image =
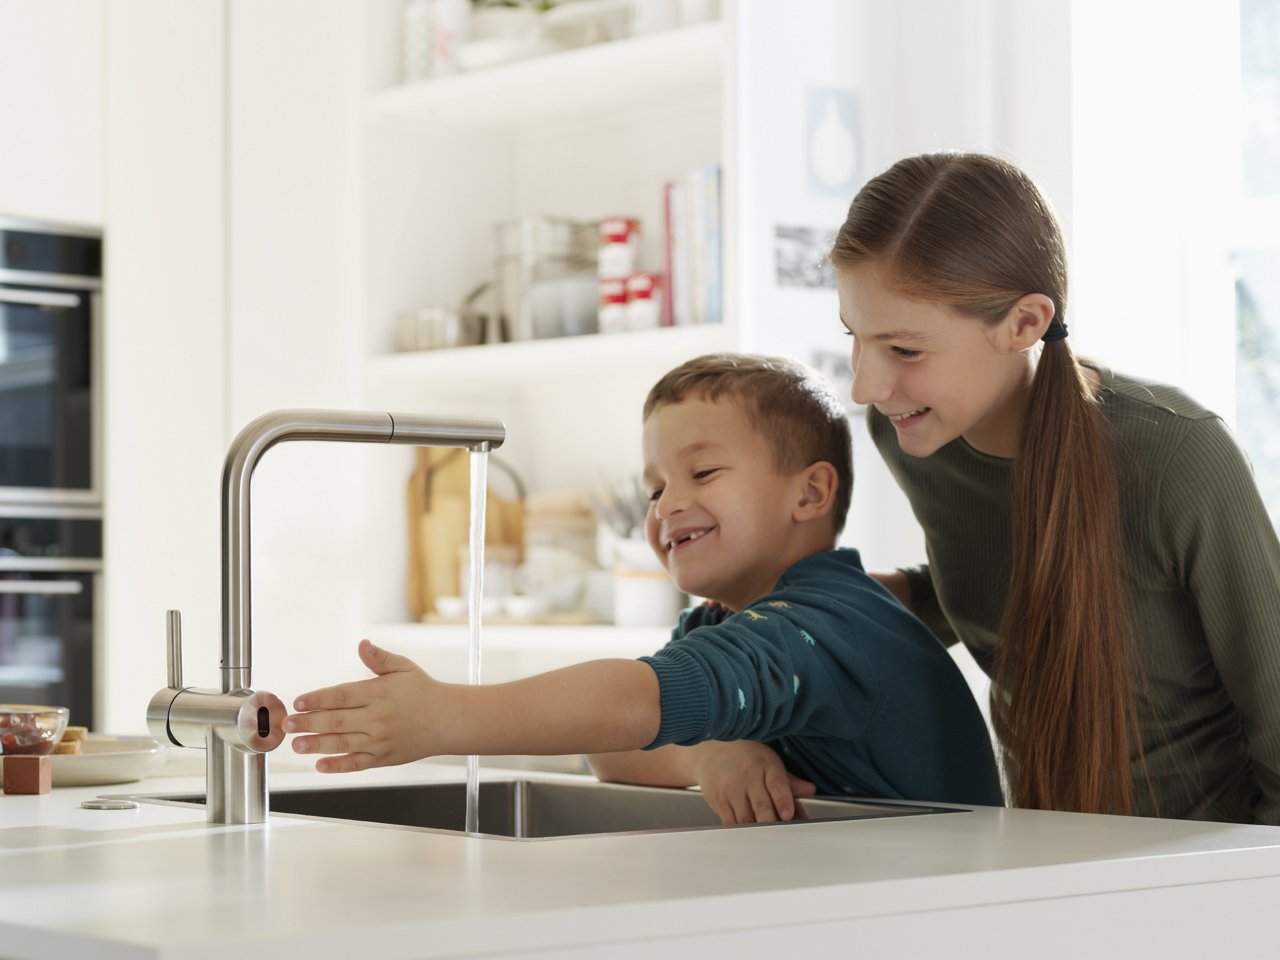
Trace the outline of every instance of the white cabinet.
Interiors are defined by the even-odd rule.
[[[62,0],[56,4],[38,0],[8,0],[0,6],[0,124],[6,147],[0,151],[0,213],[39,220],[51,220],[99,226],[104,222],[104,53],[106,48],[104,0]]]

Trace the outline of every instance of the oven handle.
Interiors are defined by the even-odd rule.
[[[0,594],[74,595],[83,593],[83,585],[79,580],[56,581],[28,581],[0,580]]]
[[[0,289],[0,303],[6,303],[32,305],[47,307],[74,308],[80,306],[81,298],[77,294],[32,290]]]
[[[60,557],[56,558],[18,557],[5,556],[0,550],[0,575],[7,573],[101,573],[103,563],[100,559]]]

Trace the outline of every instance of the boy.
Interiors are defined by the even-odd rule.
[[[321,772],[341,772],[441,755],[588,753],[607,777],[684,785],[695,782],[695,751],[601,756],[615,751],[749,739],[776,748],[788,770],[827,794],[996,805],[1003,803],[987,730],[960,671],[928,629],[862,570],[857,551],[834,548],[852,497],[851,439],[844,409],[828,386],[803,366],[783,359],[724,354],[695,358],[667,374],[652,389],[644,407],[644,476],[651,499],[645,536],[681,589],[715,602],[685,612],[667,647],[639,660],[597,660],[510,683],[475,687],[437,682],[409,660],[361,642],[360,657],[378,677],[301,695],[284,730],[309,734],[294,741],[295,752],[341,754],[316,761]]]

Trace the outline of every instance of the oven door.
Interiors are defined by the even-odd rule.
[[[98,318],[99,296],[95,291],[51,288],[5,282],[0,284],[0,502],[81,505],[101,503],[99,478],[100,394],[97,381]]]
[[[61,569],[55,560],[24,569],[6,564],[0,571],[0,702],[63,705],[70,708],[70,724],[94,726],[93,655],[94,602],[96,574],[87,570]],[[64,561],[61,566],[88,566],[74,561]]]

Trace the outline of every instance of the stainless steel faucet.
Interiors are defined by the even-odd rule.
[[[279,441],[305,440],[461,447],[479,452],[497,448],[505,441],[505,427],[500,421],[426,417],[376,412],[301,409],[276,411],[261,416],[242,429],[228,449],[222,476],[222,649],[220,690],[186,688],[182,681],[181,628],[179,611],[167,612],[168,685],[153,696],[147,708],[148,727],[161,742],[207,750],[207,818],[210,823],[232,824],[265,822],[269,811],[266,754],[283,742],[282,722],[287,710],[275,694],[251,690],[250,479],[262,455]]]

